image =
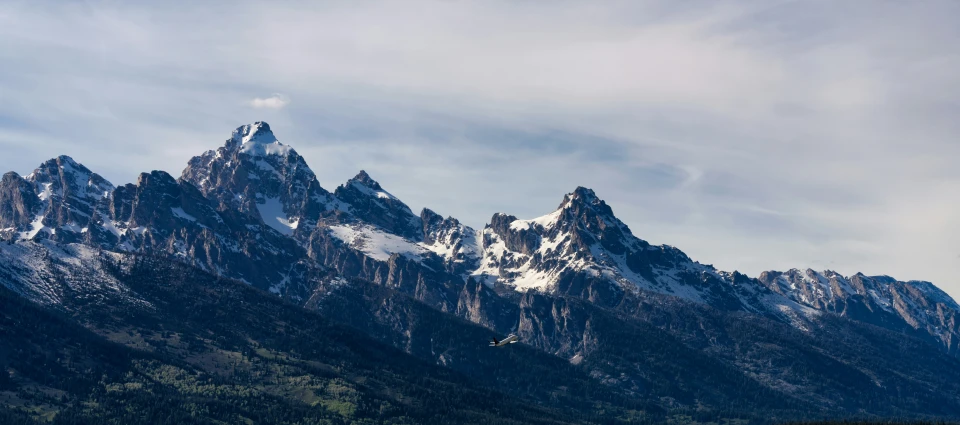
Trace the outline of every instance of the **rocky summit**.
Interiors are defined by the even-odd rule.
[[[765,272],[755,278],[697,262],[677,248],[640,240],[595,191],[581,186],[562,196],[556,210],[530,220],[498,212],[479,230],[425,207],[418,215],[364,170],[330,192],[322,187],[302,156],[279,140],[265,121],[238,127],[222,145],[190,159],[179,179],[161,170],[140,174],[135,183],[116,186],[67,156],[52,158],[24,177],[9,171],[0,181],[0,277],[2,311],[18,311],[23,316],[0,315],[0,331],[19,337],[0,340],[0,404],[29,413],[30,402],[48,412],[83,416],[83,402],[106,404],[120,393],[138,400],[140,388],[175,394],[190,404],[202,385],[251,385],[242,393],[279,402],[277,417],[302,418],[314,409],[337,420],[355,420],[376,410],[427,419],[416,403],[441,402],[402,371],[412,364],[452,394],[485,394],[511,406],[532,406],[514,416],[515,421],[611,423],[686,419],[740,419],[756,422],[842,417],[959,418],[960,409],[960,306],[932,283],[804,269]],[[13,331],[39,321],[83,330],[63,337],[92,347],[82,360],[105,371],[101,382],[84,382],[77,356]],[[35,347],[54,365],[59,380],[42,381],[31,363],[16,359],[14,343]],[[519,348],[488,354],[487,338],[512,332],[520,336]],[[371,366],[387,355],[393,379],[367,385],[350,377],[373,376]],[[97,350],[124,350],[131,363],[112,364],[96,356]],[[464,402],[446,414],[462,419],[489,407]],[[317,353],[309,347],[351,340],[349,350]],[[213,413],[205,404],[210,420],[238,419]],[[396,396],[395,388],[406,388],[414,399]],[[132,376],[153,376],[149,384]]]

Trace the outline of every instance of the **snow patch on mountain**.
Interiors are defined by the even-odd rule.
[[[350,184],[359,191],[364,194],[370,196],[380,199],[388,199],[392,200],[399,201],[399,199],[385,190],[372,188],[358,181],[351,181]],[[409,208],[406,209],[409,211]]]
[[[563,211],[563,209],[557,209],[557,210],[549,214],[529,220],[516,220],[510,223],[510,228],[514,230],[530,229],[536,226],[546,228],[554,226],[557,222]]]
[[[475,278],[488,284],[498,282],[512,287],[521,292],[531,290],[548,291],[564,271],[584,271],[595,276],[604,275],[613,277],[612,271],[607,267],[602,268],[583,260],[569,256],[555,263],[564,265],[555,267],[545,266],[533,259],[557,255],[558,249],[564,242],[566,235],[560,235],[544,240],[533,256],[510,250],[503,239],[491,229],[487,228],[480,232],[480,238],[484,241],[483,254],[479,268],[470,274]],[[511,227],[517,230],[526,228],[533,223],[541,224],[548,223],[554,213],[537,219],[527,220],[520,226]]]
[[[290,219],[283,210],[283,206],[279,198],[266,198],[263,203],[257,202],[257,208],[264,223],[281,233],[288,236],[293,234],[299,224],[299,219]]]
[[[275,141],[271,143],[264,143],[260,141],[249,141],[242,144],[239,152],[242,153],[253,156],[263,156],[267,155],[286,156],[292,152],[292,148],[282,144],[278,141]]]
[[[172,213],[177,217],[191,222],[197,222],[197,218],[187,213],[180,207],[171,208]]]
[[[478,237],[480,233],[467,226],[461,226],[458,232],[446,232],[440,235],[430,244],[424,243],[420,243],[421,246],[443,258],[449,259],[454,262],[463,262],[480,257],[482,253],[482,249]]]
[[[125,230],[121,231],[118,227],[116,222],[115,222],[108,216],[104,213],[101,212],[100,215],[103,222],[103,228],[113,234],[118,238],[122,236],[125,232]]]
[[[369,257],[381,261],[387,261],[394,254],[400,254],[412,259],[419,261],[427,249],[421,245],[410,241],[402,237],[385,232],[377,227],[365,225],[337,225],[328,227],[329,232],[335,237],[362,252]]]
[[[532,289],[541,290],[545,290],[549,288],[552,283],[556,281],[563,269],[547,269],[539,270],[533,267],[532,262],[527,260],[520,267],[510,270],[510,273],[515,274],[515,276],[506,280],[507,283],[513,286],[516,290],[521,292]],[[572,268],[581,269],[585,264],[578,264]]]
[[[41,211],[31,223],[31,230],[25,232],[21,232],[20,237],[22,239],[27,239],[31,240],[35,238],[38,233],[45,231],[49,233],[54,231],[46,227],[45,227],[43,223],[45,211]]]
[[[43,189],[39,194],[38,196],[41,201],[46,201],[51,197],[52,193],[51,187],[53,183],[42,183]]]

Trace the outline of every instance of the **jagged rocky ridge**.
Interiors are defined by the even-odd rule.
[[[5,239],[79,242],[116,251],[160,251],[188,259],[198,266],[301,301],[310,297],[319,283],[337,273],[406,289],[446,311],[456,310],[465,276],[498,287],[576,296],[609,308],[631,301],[640,293],[664,294],[721,309],[776,316],[786,321],[802,321],[823,311],[886,327],[921,330],[938,339],[951,354],[960,350],[956,302],[929,282],[903,282],[884,276],[841,276],[833,272],[764,272],[758,279],[717,270],[689,259],[681,250],[666,245],[656,246],[639,239],[592,190],[580,187],[565,196],[555,212],[528,221],[498,212],[480,232],[426,208],[418,215],[363,171],[331,193],[321,186],[305,161],[292,147],[280,143],[267,123],[259,122],[237,128],[223,146],[191,159],[179,180],[161,171],[140,174],[136,183],[117,187],[67,156],[50,159],[24,178],[8,172],[0,182],[0,235]]]
[[[954,356],[960,353],[960,327],[957,303],[930,283],[811,271],[766,272],[757,279],[694,262],[676,247],[651,245],[636,236],[591,189],[578,188],[565,196],[555,212],[528,221],[498,212],[484,229],[476,230],[424,208],[418,215],[363,171],[331,193],[322,188],[302,157],[292,148],[279,142],[265,122],[239,127],[222,147],[191,159],[179,180],[161,171],[141,174],[136,183],[116,187],[65,156],[47,162],[25,178],[8,172],[0,184],[0,236],[7,240],[44,242],[48,247],[74,242],[107,251],[170,255],[202,269],[276,293],[308,308],[324,309],[357,279],[386,287],[436,309],[500,332],[516,331],[529,344],[589,368],[598,379],[634,392],[644,377],[635,375],[638,357],[609,355],[610,350],[636,349],[596,324],[621,322],[628,329],[653,325],[692,349],[709,350],[729,364],[751,371],[752,378],[806,401],[816,401],[807,376],[792,374],[787,367],[764,365],[766,349],[747,355],[738,351],[744,342],[726,328],[726,317],[744,317],[771,338],[789,328],[806,335],[824,331],[825,316],[855,320],[927,342]],[[30,265],[5,277],[4,284],[37,301],[55,304],[59,294],[35,295],[45,287],[30,277]],[[412,332],[413,323],[378,315],[383,325],[402,334]],[[815,348],[823,340],[803,340]]]
[[[859,321],[897,330],[922,332],[935,337],[947,352],[954,355],[960,354],[960,319],[958,315],[960,307],[951,297],[928,281],[900,281],[888,276],[866,276],[861,273],[845,277],[833,271],[818,272],[811,269],[792,269],[785,272],[770,271],[762,273],[758,280],[772,291],[804,306],[820,311],[828,312]]]
[[[0,204],[3,212],[0,216],[0,236],[9,239],[27,239],[44,238],[62,242],[82,242],[89,223],[96,218],[96,206],[113,192],[114,186],[68,156],[59,156],[43,163],[29,175],[22,177],[13,172],[5,174],[0,185]]]

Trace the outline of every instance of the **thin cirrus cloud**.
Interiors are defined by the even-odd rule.
[[[260,109],[264,108],[267,109],[279,109],[283,108],[289,104],[289,100],[287,97],[280,94],[273,94],[272,96],[264,98],[257,97],[247,102],[250,107]]]
[[[170,9],[143,2],[6,2],[0,10],[0,142],[0,169],[22,172],[56,154],[69,154],[116,183],[129,182],[142,170],[165,169],[176,175],[189,157],[220,144],[238,124],[268,120],[281,141],[294,146],[329,190],[363,168],[414,208],[426,207],[482,227],[496,211],[529,218],[549,212],[578,184],[595,189],[640,238],[678,246],[697,260],[754,275],[768,269],[806,267],[929,280],[960,296],[960,170],[953,159],[959,156],[960,29],[951,18],[960,14],[960,3],[944,0],[919,2],[831,1],[612,1],[551,3],[465,0],[454,2],[394,2],[328,3],[239,1],[229,8],[188,1]]]

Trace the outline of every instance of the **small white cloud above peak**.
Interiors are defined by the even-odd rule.
[[[284,95],[277,93],[275,93],[269,97],[263,98],[257,97],[247,102],[248,105],[254,108],[280,109],[289,104],[289,98]]]

